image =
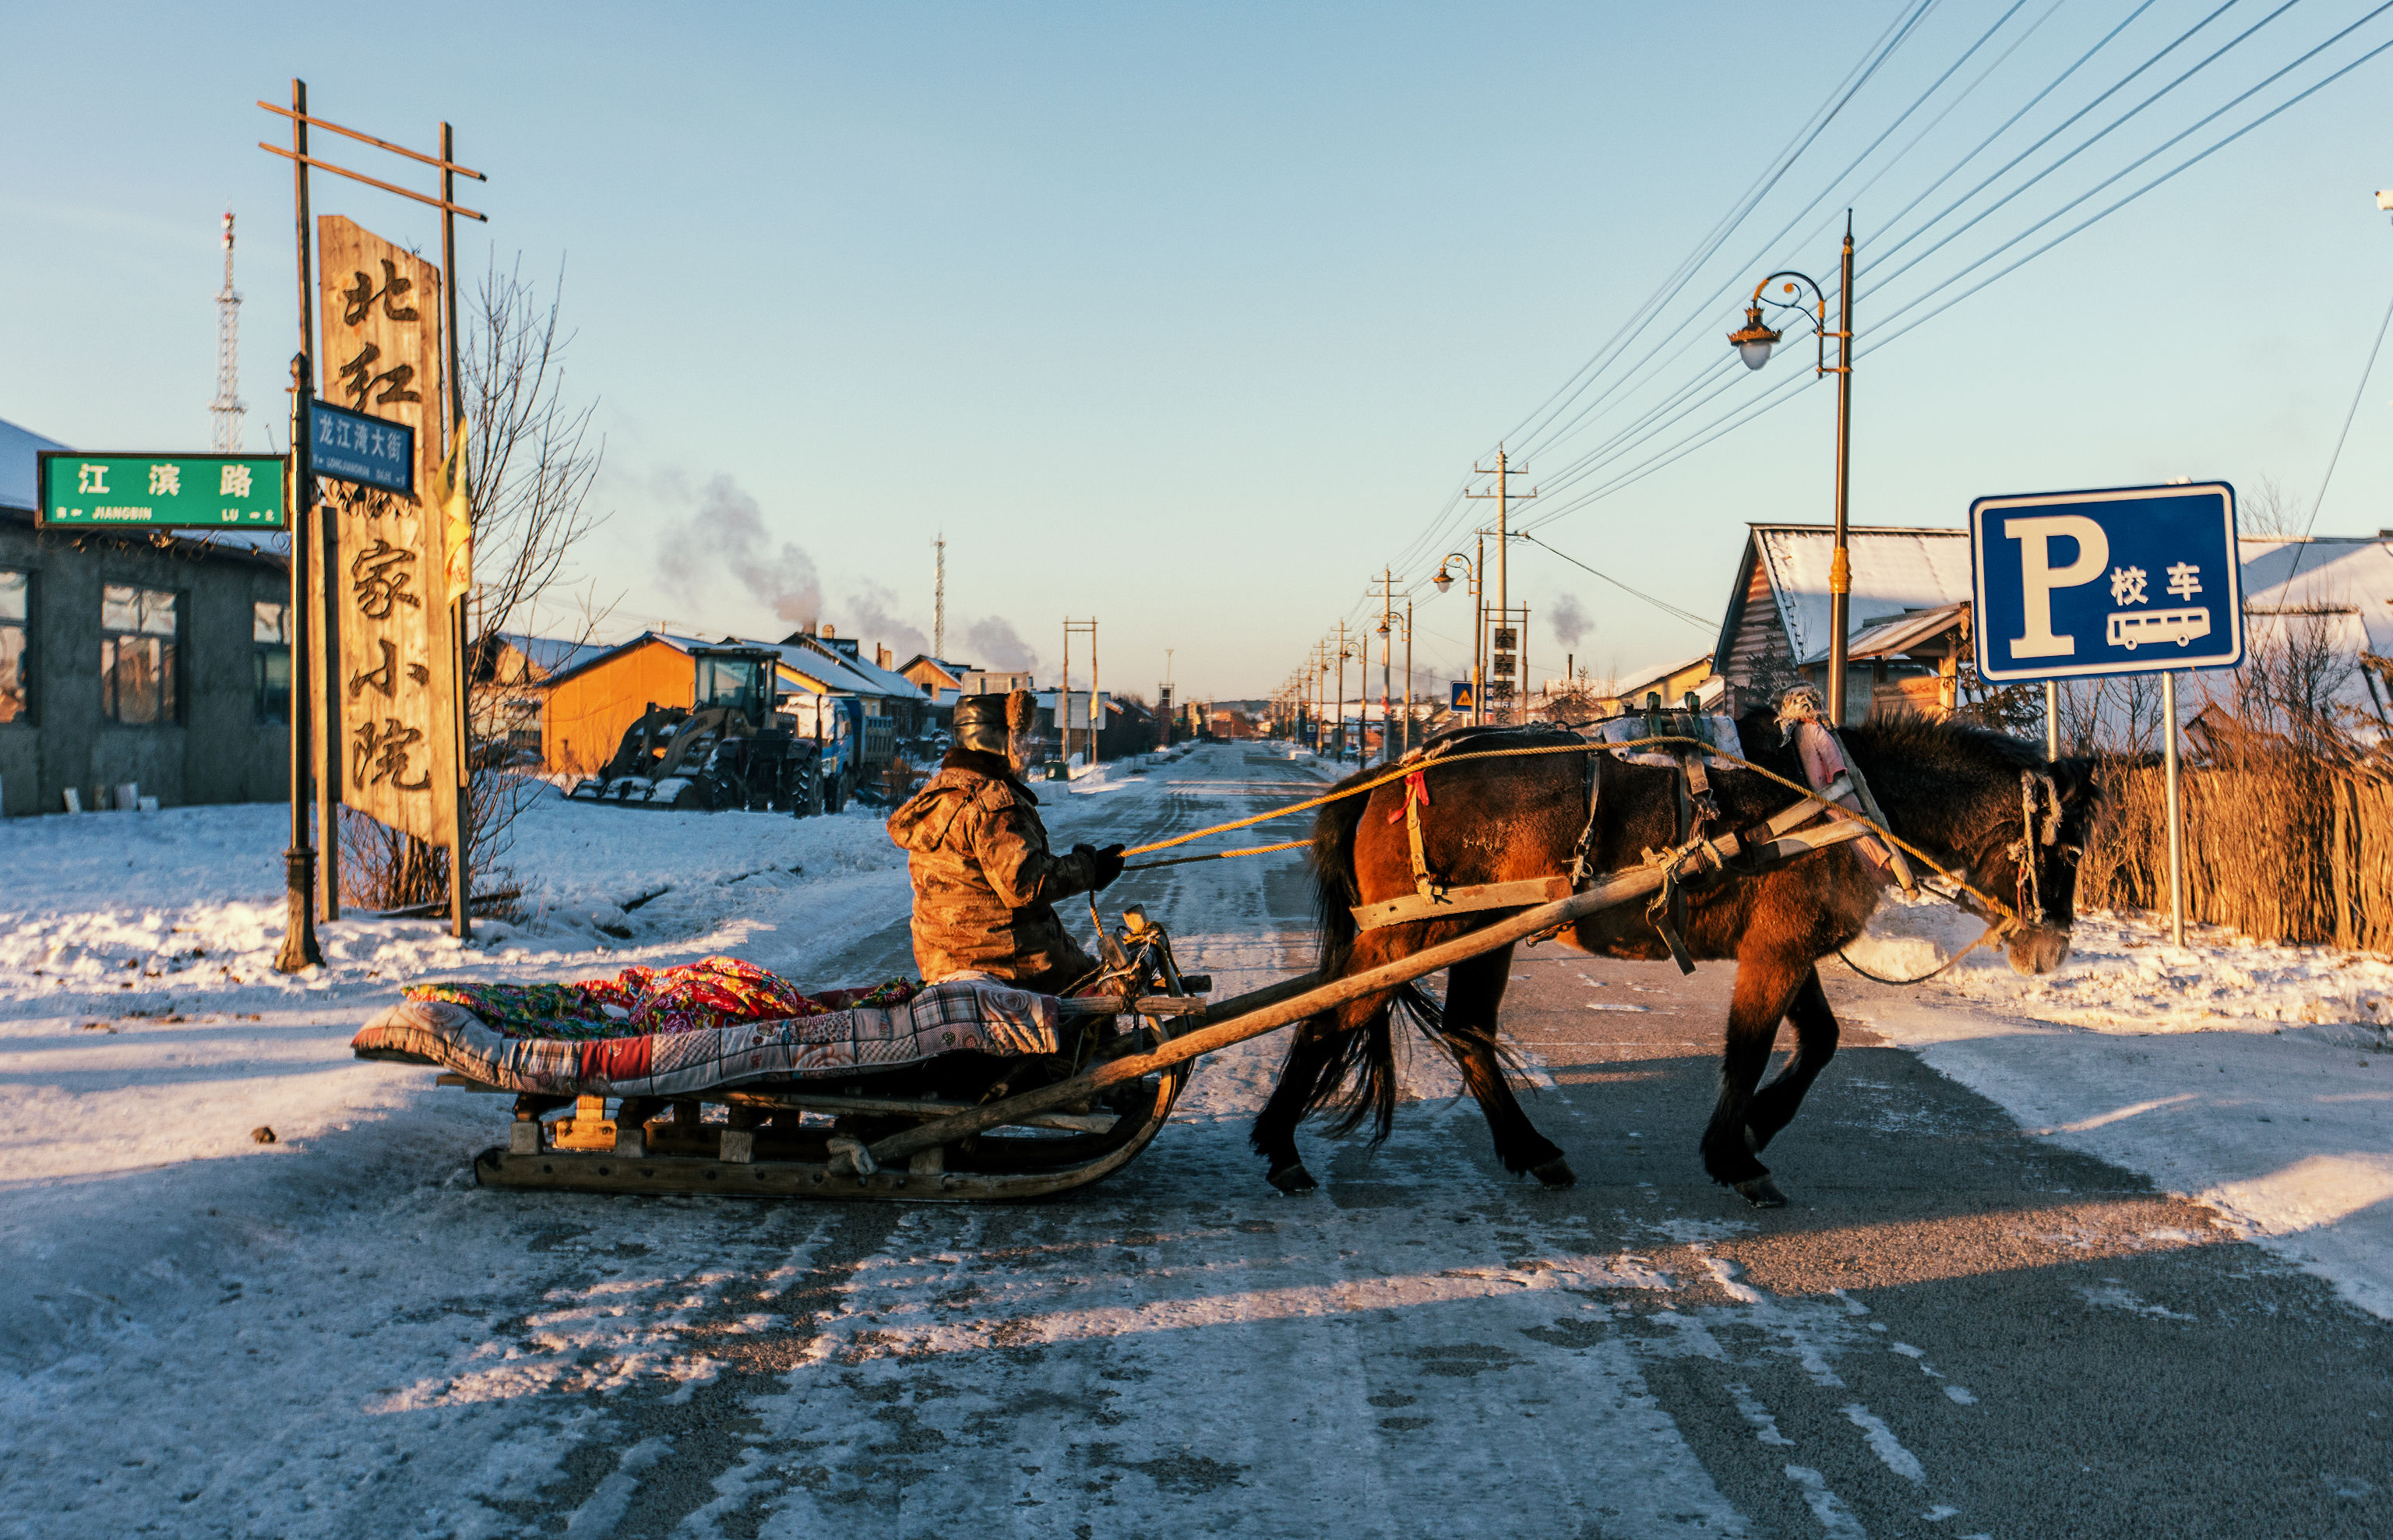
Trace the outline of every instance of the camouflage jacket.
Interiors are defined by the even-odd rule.
[[[1009,775],[995,773],[1002,763],[993,756],[951,750],[941,770],[887,820],[892,842],[908,852],[913,895],[911,931],[915,959],[926,982],[971,968],[1010,980],[1058,983],[1049,975],[1087,971],[1097,966],[1071,938],[1053,906],[1055,900],[1092,890],[1094,865],[1085,855],[1053,855],[1034,794]]]

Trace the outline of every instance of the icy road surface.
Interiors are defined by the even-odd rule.
[[[478,1191],[466,1163],[503,1129],[503,1102],[433,1089],[430,1070],[355,1063],[345,1041],[401,978],[435,972],[551,978],[729,949],[823,983],[864,983],[906,965],[904,874],[870,818],[698,817],[543,804],[515,861],[542,917],[463,955],[423,924],[345,921],[328,931],[329,968],[295,982],[260,972],[277,939],[275,810],[212,809],[0,824],[0,1132],[13,1159],[1,1187],[0,1534],[83,1535],[1539,1536],[2376,1534],[2393,1530],[2385,1450],[2393,1329],[2348,1302],[2379,1270],[2347,1171],[2312,1189],[2302,1161],[2381,1158],[2376,1039],[2364,1025],[2244,1027],[2228,1077],[2214,1064],[2232,991],[2209,992],[2202,1020],[2149,1011],[2136,1032],[2060,1024],[1994,974],[1932,997],[1833,980],[1849,1045],[1769,1156],[1795,1207],[1758,1215],[1704,1180],[1694,1159],[1731,973],[1521,953],[1506,1022],[1541,1090],[1529,1111],[1571,1154],[1581,1185],[1550,1194],[1494,1169],[1478,1114],[1424,1058],[1387,1147],[1307,1136],[1321,1194],[1277,1197],[1243,1144],[1275,1057],[1267,1041],[1209,1061],[1156,1146],[1121,1175],[1061,1203],[1008,1209],[622,1198]],[[1229,993],[1306,965],[1309,892],[1286,856],[1187,867],[1124,881]],[[1318,783],[1309,764],[1227,745],[1047,796],[1060,840],[1142,840],[1269,806]],[[2349,1255],[2282,1257],[2242,1237],[2268,1227],[2190,1198],[2239,1160],[2277,1182],[2277,1244],[2353,1235]]]

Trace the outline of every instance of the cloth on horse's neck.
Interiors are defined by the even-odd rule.
[[[1792,725],[1794,743],[1806,782],[1818,792],[1850,770],[1837,737],[1817,720],[1801,720]],[[1871,866],[1882,886],[1893,879],[1891,855],[1876,837],[1864,837],[1852,842],[1855,850]],[[1850,791],[1836,800],[1837,805],[1857,813],[1864,811],[1857,795]]]

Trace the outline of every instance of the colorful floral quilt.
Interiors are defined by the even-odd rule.
[[[842,1011],[858,1006],[885,1007],[904,1003],[921,987],[901,978],[870,988],[831,991],[810,997],[786,979],[741,959],[714,955],[691,964],[664,969],[633,966],[611,977],[560,984],[530,985],[439,982],[404,986],[401,994],[411,1001],[444,1001],[464,1006],[503,1038],[575,1040],[640,1035],[668,1035],[759,1021],[796,1019]]]
[[[402,1001],[370,1020],[351,1041],[359,1057],[435,1064],[511,1090],[578,1095],[681,1095],[763,1081],[827,1077],[900,1067],[956,1051],[1036,1056],[1059,1051],[1058,1001],[983,977],[964,976],[924,986],[899,980],[872,988],[804,995],[766,971],[728,958],[711,958],[681,969],[629,969],[612,980],[535,985],[453,983],[409,986]]]

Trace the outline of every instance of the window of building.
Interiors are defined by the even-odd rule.
[[[0,723],[30,721],[30,574],[20,571],[0,569]]]
[[[163,724],[175,723],[177,713],[177,595],[173,592],[111,584],[103,586],[101,677],[103,717],[127,724]]]
[[[284,603],[254,603],[254,641],[255,721],[259,724],[289,724],[291,709],[291,649],[288,630],[288,607]]]

